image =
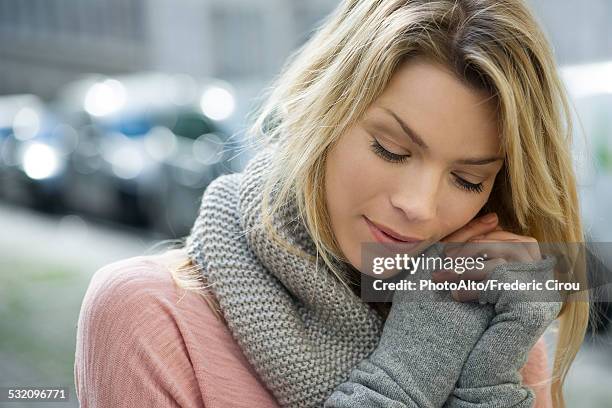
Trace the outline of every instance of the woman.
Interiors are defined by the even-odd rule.
[[[430,302],[421,308],[401,294],[391,304],[365,303],[358,297],[362,243],[380,240],[419,241],[420,248],[438,248],[434,242],[581,242],[583,235],[569,147],[571,132],[566,98],[558,78],[549,46],[523,1],[380,1],[348,0],[343,2],[287,64],[253,123],[250,135],[262,137],[264,147],[241,173],[222,176],[206,188],[197,220],[183,247],[158,256],[134,258],[111,264],[96,273],[85,296],[79,320],[75,373],[77,394],[82,406],[389,406],[563,406],[562,383],[583,339],[589,315],[587,303],[572,302],[531,310],[527,315],[474,301],[478,294],[452,293],[452,302]],[[552,377],[548,376],[541,334],[556,317],[560,325]],[[521,264],[528,270],[550,274],[552,265],[535,252]],[[190,289],[179,298],[168,273],[181,288]]]

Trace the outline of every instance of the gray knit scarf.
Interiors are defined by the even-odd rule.
[[[271,147],[266,147],[253,157],[242,172],[218,177],[205,189],[198,216],[186,241],[186,247],[190,257],[202,270],[216,296],[230,330],[248,360],[282,407],[320,407],[331,394],[336,386],[346,381],[352,368],[369,355],[377,345],[382,331],[382,320],[372,308],[340,283],[321,259],[316,258],[319,265],[288,252],[265,235],[260,221],[263,184],[275,150]],[[313,241],[302,223],[298,222],[297,206],[288,204],[274,222],[281,236],[292,244],[315,256],[316,252]]]

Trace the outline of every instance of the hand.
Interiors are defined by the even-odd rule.
[[[409,408],[426,407],[441,407],[451,394],[462,372],[463,366],[477,343],[489,326],[494,314],[492,306],[455,302],[447,291],[425,290],[395,290],[390,311],[385,323],[380,340],[375,350],[351,371],[349,379],[338,387],[325,403],[325,408],[374,407],[392,406]],[[496,220],[491,225],[473,221],[462,231],[455,233],[454,240],[466,240],[470,237],[494,229]],[[423,255],[434,258],[440,257],[442,245],[437,243],[424,250]],[[421,265],[415,273],[420,277],[429,277],[432,269]]]
[[[483,237],[486,233],[501,229],[498,224],[498,218],[496,213],[489,213],[483,216],[475,218],[465,225],[452,233],[441,239],[440,242],[449,243],[457,243],[466,242],[479,237]]]
[[[444,408],[464,408],[476,406],[493,406],[532,407],[534,402],[534,392],[522,383],[522,378],[518,370],[526,364],[528,353],[560,311],[563,303],[556,301],[541,301],[544,293],[535,291],[537,300],[530,296],[535,292],[488,290],[483,292],[460,290],[452,293],[454,299],[464,303],[478,298],[480,303],[492,303],[495,313],[490,325],[472,351],[464,365],[455,389],[445,404]],[[456,249],[447,251],[446,255],[454,257],[474,257],[484,253],[488,254],[484,269],[467,269],[462,275],[452,271],[440,271],[431,275],[435,282],[467,280],[480,281],[488,279],[509,283],[518,280],[528,282],[552,277],[556,259],[548,255],[542,258],[537,240],[531,237],[514,234],[497,227],[494,231],[471,237]]]
[[[483,269],[468,269],[463,273],[457,273],[452,270],[443,270],[432,273],[432,281],[437,282],[457,282],[461,280],[482,281],[488,279],[495,268],[502,264],[514,262],[533,262],[542,260],[538,243],[535,238],[516,234],[505,231],[497,225],[495,230],[478,235],[472,235],[469,228],[460,232],[447,241],[452,243],[459,242],[467,243],[458,247],[454,246],[445,252],[445,256],[454,258],[469,257],[473,258],[487,254]],[[472,290],[454,290],[450,292],[454,299],[462,302],[479,300],[480,292]],[[455,241],[458,237],[462,241]],[[469,235],[469,239],[465,240]]]

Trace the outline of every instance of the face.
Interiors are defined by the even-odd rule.
[[[496,176],[503,165],[494,102],[484,91],[477,91],[464,84],[444,67],[422,59],[412,59],[400,66],[379,98],[371,104],[361,119],[345,132],[329,154],[326,166],[326,201],[334,234],[343,253],[354,268],[361,269],[361,242],[377,242],[369,223],[377,224],[405,240],[411,239],[422,240],[421,244],[435,242],[462,227],[477,215],[488,199]]]

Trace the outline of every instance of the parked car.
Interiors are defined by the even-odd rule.
[[[180,236],[187,233],[195,218],[203,189],[215,178],[221,174],[234,171],[230,160],[238,143],[233,144],[223,123],[232,113],[234,102],[233,91],[230,85],[217,80],[195,80],[189,77],[148,72],[112,77],[91,75],[67,85],[53,102],[54,110],[77,130],[80,142],[71,156],[68,187],[65,191],[64,200],[70,208],[117,221],[151,228],[172,236]]]
[[[67,162],[77,143],[77,133],[69,126],[60,122],[56,116],[49,110],[41,99],[30,94],[0,96],[0,193],[4,200],[49,211],[56,211],[62,208],[62,193],[65,187]]]

